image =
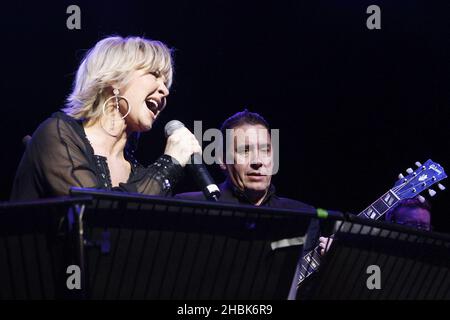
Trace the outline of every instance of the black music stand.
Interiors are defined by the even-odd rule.
[[[0,299],[5,300],[18,299],[22,300],[37,299],[78,298],[78,292],[71,292],[66,290],[66,269],[68,265],[77,264],[76,243],[72,240],[70,229],[75,232],[77,228],[75,221],[70,225],[68,217],[68,213],[73,211],[73,207],[88,202],[90,198],[82,197],[76,197],[72,198],[64,197],[60,198],[27,202],[10,202],[0,203]]]
[[[328,253],[323,257],[321,266],[310,284],[308,295],[302,294],[300,286],[298,299],[334,299],[395,300],[450,299],[450,235],[440,234],[415,230],[402,226],[369,220],[365,220],[355,217],[352,222],[346,222],[342,224]],[[376,272],[371,266],[378,266],[380,271],[380,289],[373,286],[374,282],[369,277],[374,276]]]
[[[87,206],[84,213],[85,258],[87,269],[87,298],[95,299],[286,299],[292,282],[297,262],[301,254],[302,245],[286,245],[286,243],[301,243],[308,227],[311,217],[315,216],[315,211],[303,214],[292,210],[277,210],[247,206],[238,206],[231,204],[184,200],[81,189],[73,189],[71,194],[90,196],[94,198],[92,205]]]

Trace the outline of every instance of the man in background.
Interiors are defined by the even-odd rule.
[[[232,132],[229,140],[224,138],[225,152],[219,160],[220,168],[224,171],[226,179],[219,187],[221,194],[219,201],[239,204],[309,211],[314,210],[312,206],[299,201],[278,196],[275,187],[271,182],[274,171],[274,154],[270,128],[268,123],[261,115],[244,110],[233,115],[225,121],[221,127],[222,137],[227,137],[227,130]],[[307,235],[303,248],[304,253],[310,251],[317,242],[319,234],[319,221],[313,218],[309,224]],[[195,200],[207,200],[202,192],[191,192],[175,195],[176,198]],[[296,275],[289,294],[290,299],[295,299],[298,278]]]
[[[416,198],[411,199],[406,199],[399,201],[397,205],[388,212],[387,212],[385,217],[386,221],[387,221],[407,226],[426,231],[431,231],[431,209],[430,204],[426,201],[422,202]]]

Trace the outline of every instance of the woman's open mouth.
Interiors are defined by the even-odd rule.
[[[146,105],[148,109],[154,113],[156,115],[160,109],[159,105],[161,105],[154,99],[147,99],[149,100],[145,100]]]

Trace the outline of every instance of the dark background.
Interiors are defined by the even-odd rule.
[[[203,120],[203,128],[218,127],[224,119],[246,107],[265,116],[274,128],[280,129],[280,170],[274,180],[280,194],[321,207],[358,213],[393,186],[398,174],[418,161],[423,162],[430,158],[449,170],[450,26],[450,3],[446,1],[304,1],[300,0],[263,2],[225,1],[183,1],[71,1],[45,2],[18,1],[2,3],[0,20],[2,45],[1,103],[3,112],[0,121],[2,142],[0,200],[8,199],[15,171],[23,151],[22,137],[33,132],[39,123],[61,107],[70,91],[74,73],[85,51],[102,38],[111,34],[144,36],[162,41],[174,48],[176,73],[167,108],[152,131],[143,135],[140,142],[139,156],[143,163],[150,163],[164,151],[163,127],[168,120],[179,119],[193,130],[193,120]],[[434,229],[450,233],[450,201],[448,190],[432,198]],[[67,30],[66,25],[66,7],[76,3],[81,9],[81,30]],[[367,30],[366,25],[366,8],[372,4],[381,6],[381,30]],[[176,192],[188,191],[197,189],[187,176]],[[210,167],[217,182],[223,178],[217,167]]]

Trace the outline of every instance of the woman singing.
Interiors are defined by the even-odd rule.
[[[33,134],[19,165],[12,190],[11,200],[28,200],[69,194],[69,189],[74,186],[131,192],[155,195],[167,195],[176,183],[185,165],[193,153],[201,152],[200,146],[194,135],[184,128],[177,130],[167,140],[165,151],[152,165],[145,167],[139,164],[133,156],[133,141],[138,133],[150,130],[155,120],[166,105],[166,100],[172,80],[173,70],[171,52],[163,43],[138,37],[108,37],[98,42],[85,56],[78,69],[72,90],[62,111],[55,113],[41,124]]]

